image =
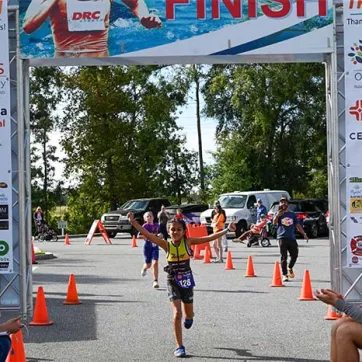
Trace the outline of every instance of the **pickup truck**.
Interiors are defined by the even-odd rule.
[[[171,205],[167,198],[143,198],[141,199],[137,199],[129,200],[116,210],[110,211],[102,215],[101,221],[107,233],[110,238],[114,238],[118,232],[129,233],[133,236],[137,234],[137,232],[132,226],[129,222],[127,218],[127,213],[133,212],[137,221],[142,225],[144,222],[143,216],[145,212],[150,211],[153,213],[155,222],[157,222],[157,214],[160,210],[162,205],[167,206]]]

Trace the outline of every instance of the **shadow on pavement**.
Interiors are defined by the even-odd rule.
[[[285,357],[277,356],[279,357],[269,356],[260,356],[254,355],[249,351],[244,349],[224,348],[215,348],[218,350],[232,351],[236,353],[237,357],[232,357],[212,356],[190,355],[189,357],[201,358],[218,360],[239,361],[251,362],[252,361],[268,361],[289,362],[329,362],[329,360],[309,359],[301,358]]]
[[[76,280],[77,284],[108,284],[113,283],[139,281],[139,279],[121,278],[112,278],[108,276],[104,277],[97,275],[88,275],[76,274]],[[46,284],[63,283],[67,284],[70,276],[58,274],[40,273],[34,273],[33,276],[33,284]]]
[[[47,298],[46,302],[49,319],[55,323],[49,326],[29,326],[29,336],[24,332],[24,343],[47,343],[54,342],[58,343],[65,342],[88,341],[97,339],[97,320],[96,307],[99,305],[106,305],[111,306],[120,303],[141,303],[143,301],[98,299],[79,299],[83,304],[75,305],[63,305],[64,298]]]
[[[215,290],[205,289],[196,289],[197,292],[205,292],[222,293],[242,293],[259,294],[270,294],[267,292],[258,291],[252,290],[219,290],[213,289]]]

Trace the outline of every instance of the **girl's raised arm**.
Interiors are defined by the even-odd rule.
[[[190,246],[191,245],[201,244],[203,243],[212,241],[221,237],[225,235],[229,232],[231,231],[235,231],[236,228],[234,223],[230,223],[227,229],[222,230],[218,232],[207,236],[195,238],[188,238],[187,240]]]

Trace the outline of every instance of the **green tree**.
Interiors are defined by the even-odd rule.
[[[60,123],[63,136],[62,144],[66,153],[65,162],[66,176],[77,178],[82,203],[70,198],[68,206],[83,208],[85,202],[94,203],[93,212],[88,217],[99,216],[108,208],[113,209],[130,198],[142,197],[167,196],[171,194],[170,188],[176,187],[173,151],[177,149],[178,179],[183,185],[181,191],[182,195],[192,188],[194,155],[184,149],[185,140],[177,135],[179,128],[176,123],[175,111],[186,102],[186,92],[178,87],[175,82],[164,77],[158,67],[96,67],[74,68],[67,75],[65,92],[70,101],[64,110],[64,116]]]
[[[30,119],[32,135],[34,140],[31,149],[32,200],[34,205],[41,205],[44,211],[45,217],[48,220],[50,216],[48,211],[55,205],[49,196],[51,190],[54,186],[54,178],[55,168],[54,163],[59,159],[55,156],[56,148],[50,144],[50,134],[55,130],[57,121],[56,110],[57,106],[61,100],[61,95],[58,91],[61,81],[61,73],[58,68],[35,68],[31,70],[30,79]]]
[[[247,65],[214,66],[210,70],[203,91],[206,104],[205,114],[218,120],[217,132],[216,173],[213,183],[213,188],[217,193],[233,190],[243,190],[268,188],[302,192],[307,196],[318,196],[326,193],[325,184],[316,185],[321,179],[320,175],[326,175],[327,170],[326,155],[326,139],[324,69],[321,64],[275,64],[263,65]],[[313,178],[315,183],[309,182]]]

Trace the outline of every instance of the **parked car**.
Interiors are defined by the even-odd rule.
[[[171,217],[174,217],[176,214],[176,209],[180,209],[182,213],[186,218],[186,220],[185,220],[187,224],[199,224],[200,222],[200,217],[201,213],[209,208],[207,204],[182,204],[180,205],[173,205],[166,207],[166,211],[170,214]]]
[[[234,221],[236,225],[235,236],[238,237],[244,232],[249,229],[251,224],[256,222],[256,213],[257,199],[261,199],[268,210],[272,203],[278,200],[283,196],[290,198],[288,191],[278,190],[266,190],[258,191],[248,191],[242,192],[238,191],[222,194],[221,194],[217,200],[225,211],[226,215],[226,225],[233,221]],[[213,209],[208,209],[201,214],[201,223],[206,225],[209,233],[212,233],[211,221],[211,217]]]
[[[321,235],[328,233],[328,226],[326,220],[326,213],[328,210],[328,202],[323,199],[302,199],[298,200],[289,200],[289,210],[296,213],[297,218],[303,227],[304,230],[310,238],[315,238]],[[278,211],[279,206],[279,202],[274,202],[271,207],[268,213],[267,218],[268,220],[272,220],[274,216]],[[275,237],[275,232],[273,228],[271,228],[271,232]]]
[[[127,214],[129,212],[133,212],[136,220],[142,225],[144,222],[143,216],[145,212],[152,211],[155,221],[157,221],[157,214],[160,210],[162,205],[167,206],[171,205],[167,198],[145,198],[143,199],[137,199],[129,200],[116,210],[109,212],[101,216],[101,221],[106,231],[111,238],[115,237],[118,232],[128,232],[132,235],[136,235],[137,232],[128,221]]]

